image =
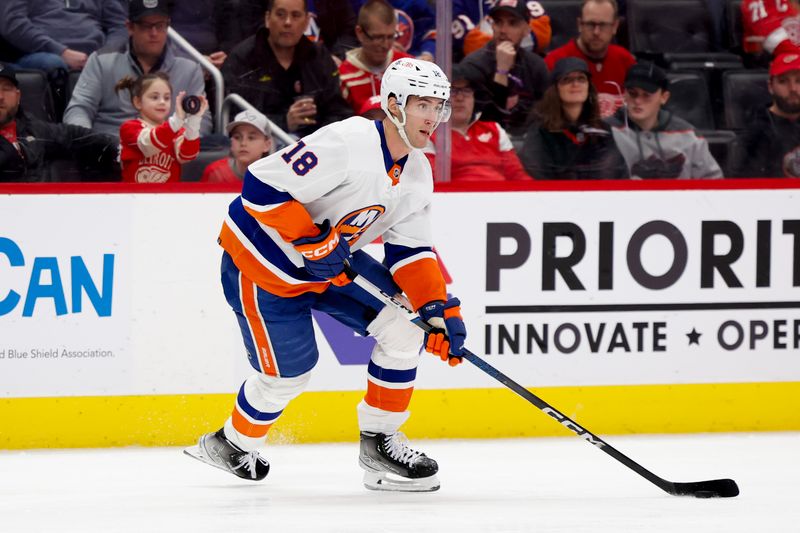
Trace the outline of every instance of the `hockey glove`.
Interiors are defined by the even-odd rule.
[[[306,270],[313,275],[331,281],[334,285],[341,286],[345,285],[351,281],[344,273],[344,261],[352,256],[346,239],[342,238],[336,228],[331,228],[329,220],[325,220],[322,224],[316,224],[320,231],[319,235],[312,237],[304,237],[297,239],[292,242],[296,250],[303,255]]]
[[[435,354],[452,366],[456,366],[462,362],[463,348],[466,335],[466,329],[460,313],[460,302],[458,298],[451,298],[447,302],[435,301],[424,305],[418,311],[421,318],[435,329],[425,334],[425,348],[427,352]]]

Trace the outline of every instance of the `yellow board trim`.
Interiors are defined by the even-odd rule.
[[[561,387],[536,388],[537,395],[596,434],[671,433],[750,431],[800,431],[800,382],[768,383]],[[189,445],[201,434],[219,428],[232,410],[235,394],[200,394],[191,395],[31,398],[0,399],[0,449]],[[410,409],[413,414],[403,431],[415,438],[491,438],[571,435],[569,431],[508,389],[415,390]],[[355,408],[364,392],[306,392],[292,402],[270,433],[269,441],[275,443],[298,443],[356,441],[358,432]]]

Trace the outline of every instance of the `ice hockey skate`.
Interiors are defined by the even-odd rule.
[[[363,481],[366,488],[373,490],[417,492],[429,492],[439,490],[440,484],[437,476],[438,468],[437,462],[429,458],[423,453],[411,448],[404,434],[399,432],[391,434],[360,432],[360,446],[359,465],[365,472]]]
[[[224,434],[224,428],[216,432],[203,435],[197,445],[185,449],[184,453],[203,462],[229,472],[243,479],[256,481],[264,479],[268,475],[270,464],[255,451],[249,452],[242,450],[229,441]]]

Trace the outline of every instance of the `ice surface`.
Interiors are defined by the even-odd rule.
[[[137,448],[52,451],[0,451],[0,532],[216,532],[434,532],[800,532],[800,433],[761,433],[663,436],[607,437],[609,443],[656,474],[675,482],[731,477],[738,482],[742,493],[738,498],[705,500],[670,496],[592,446],[575,437],[541,439],[422,441],[413,443],[440,462],[441,491],[426,494],[378,493],[363,489],[357,461],[357,444],[271,446],[266,453],[273,469],[265,481],[253,484],[184,456],[179,448]]]

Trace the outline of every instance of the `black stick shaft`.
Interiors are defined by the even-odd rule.
[[[733,480],[726,479],[684,483],[676,483],[664,479],[642,466],[576,422],[475,354],[465,349],[462,357],[519,395],[574,433],[668,493],[674,495],[687,495],[699,497],[729,497],[738,495],[739,489]],[[360,287],[377,298],[405,313],[408,319],[428,333],[433,328],[410,309],[404,301],[397,297],[387,294],[347,266],[345,270],[349,278]]]

